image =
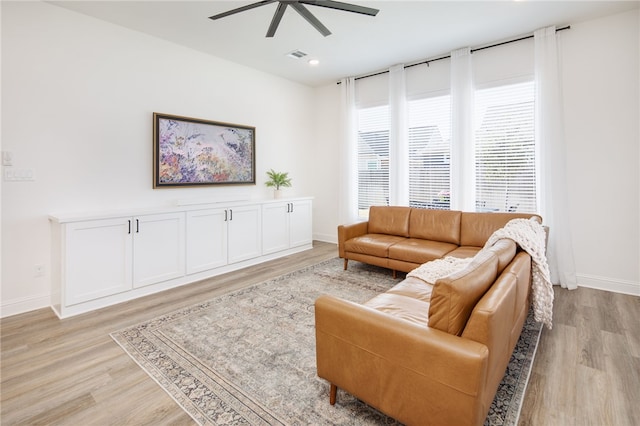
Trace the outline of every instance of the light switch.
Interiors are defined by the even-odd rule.
[[[9,151],[2,151],[2,165],[5,166],[12,166],[13,164],[13,153]]]
[[[8,168],[4,170],[4,181],[35,181],[35,173],[33,169],[18,169]]]

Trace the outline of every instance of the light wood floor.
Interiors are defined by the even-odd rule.
[[[48,308],[6,318],[0,321],[1,341],[0,424],[5,425],[193,425],[192,419],[112,341],[108,333],[213,297],[227,291],[262,281],[337,256],[336,245],[316,242],[314,249],[204,281],[60,321]],[[640,397],[640,298],[586,289],[571,291],[556,289],[555,321],[553,331],[543,331],[521,415],[520,425],[640,425],[639,401]]]
[[[583,288],[571,291],[554,286],[555,294],[553,330],[543,329],[521,413],[519,425],[574,425],[578,426],[587,425],[640,425],[640,297]]]

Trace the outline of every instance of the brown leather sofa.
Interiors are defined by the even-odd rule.
[[[426,240],[450,245],[416,243],[422,256],[427,257],[436,251],[475,256],[472,262],[462,270],[440,279],[433,286],[415,277],[408,277],[386,292],[361,305],[327,295],[318,298],[315,305],[317,374],[330,383],[330,403],[335,404],[338,387],[401,422],[410,425],[482,425],[522,329],[530,305],[531,257],[510,240],[500,240],[491,247],[480,249],[498,223],[519,216],[490,213],[431,212],[439,218],[449,217],[458,222],[466,237],[457,236],[450,226],[432,221],[430,229],[405,233],[404,240],[384,237],[394,235],[382,233],[374,213],[374,226],[360,233],[360,243],[375,241],[375,234],[384,236],[374,244],[380,251],[365,254],[354,250],[358,245],[346,245],[344,253],[350,258],[404,270],[424,257],[398,258],[389,257],[389,247],[404,241],[411,245],[416,236],[449,235],[449,241]],[[399,208],[389,207],[400,214],[383,230],[392,230],[401,225],[420,223],[429,228],[428,215],[421,215],[412,222]],[[358,238],[351,227],[343,227],[343,237]]]
[[[409,272],[424,263],[446,256],[450,256],[466,258],[474,256],[483,246],[494,231],[505,226],[508,221],[515,218],[528,218],[535,217],[541,222],[540,216],[532,214],[514,213],[486,213],[423,209],[398,206],[372,206],[370,210],[368,221],[338,226],[338,242],[339,256],[344,259],[344,268],[347,269],[348,261],[354,260],[391,269],[395,271]]]

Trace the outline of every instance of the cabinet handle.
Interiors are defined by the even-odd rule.
[[[233,218],[233,210],[231,209],[229,210],[230,214],[230,219],[232,222]]]
[[[224,213],[225,211],[225,214],[224,221],[228,221],[228,210],[225,209]]]
[[[136,219],[136,233],[139,233],[139,221],[140,220]]]
[[[290,212],[293,213],[294,209],[294,205],[295,204],[291,203],[290,202],[291,208]]]
[[[131,220],[128,220],[128,234],[131,234]]]

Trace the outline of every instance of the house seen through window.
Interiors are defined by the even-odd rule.
[[[536,212],[536,176],[534,116],[535,112],[534,95],[534,82],[530,82],[495,87],[476,91],[475,96],[475,116],[476,200],[477,211]]]
[[[388,205],[389,195],[389,130],[390,126],[389,119],[389,109],[388,105],[358,109],[358,145],[357,149],[358,165],[358,217],[364,218],[368,217],[368,210],[370,206]]]
[[[536,172],[534,122],[534,81],[527,82],[486,88],[476,90],[474,103],[475,169],[467,172],[475,174],[476,189],[475,194],[476,211],[509,211],[536,212]],[[409,100],[407,104],[408,138],[408,158],[402,160],[400,167],[408,167],[409,187],[398,190],[408,190],[409,205],[413,207],[440,209],[450,209],[451,183],[451,142],[451,102],[449,94]],[[369,206],[388,205],[390,187],[389,176],[390,147],[389,143],[390,113],[388,104],[358,109],[358,217],[367,218]]]

